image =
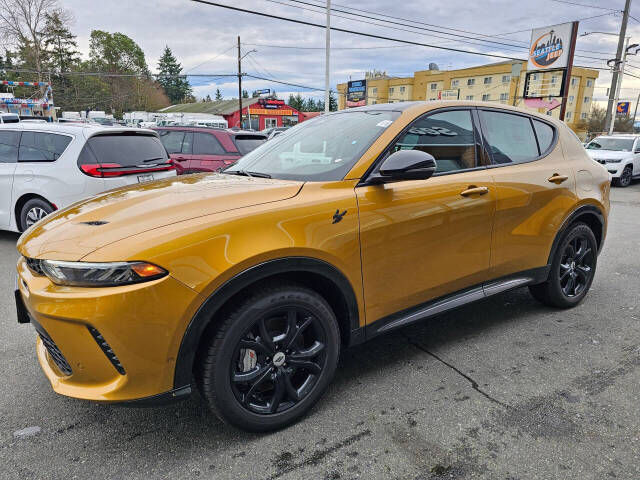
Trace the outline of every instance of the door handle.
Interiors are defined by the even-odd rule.
[[[467,189],[460,193],[461,196],[467,197],[473,195],[483,195],[489,192],[489,191],[488,187],[477,187],[473,185],[472,185],[467,188]]]
[[[560,175],[556,173],[554,173],[549,179],[548,177],[548,181],[552,183],[559,184],[567,180],[569,176],[565,175]]]

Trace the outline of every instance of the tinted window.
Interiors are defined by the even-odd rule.
[[[552,127],[547,124],[537,120],[533,120],[534,127],[537,137],[539,147],[541,154],[546,152],[550,148],[553,141],[554,135],[554,131]]]
[[[586,148],[589,149],[601,150],[624,151],[629,152],[633,149],[634,138],[624,138],[602,137],[597,137],[588,144]]]
[[[535,159],[539,156],[538,148],[529,117],[506,113],[487,111],[480,111],[483,122],[484,133],[488,141],[494,162],[498,164],[523,162]]]
[[[476,167],[476,155],[475,140],[470,110],[452,110],[423,117],[414,122],[409,128],[406,133],[402,135],[394,147],[393,151],[402,150],[420,150],[431,154],[436,160],[437,167],[435,172],[443,172],[467,169]]]
[[[214,135],[205,133],[194,133],[193,155],[222,155],[226,153]]]
[[[11,131],[0,131],[0,163],[15,163],[18,159],[18,147],[20,139],[20,133]]]
[[[168,160],[166,150],[158,138],[150,135],[132,134],[108,134],[94,136],[89,139],[85,148],[90,148],[91,152],[83,152],[82,159],[95,160],[89,163],[114,164],[120,166],[130,166],[141,165],[147,163],[164,163]]]
[[[184,132],[171,130],[164,130],[158,132],[160,136],[161,141],[169,154],[181,153],[184,136]]]
[[[234,139],[237,148],[239,152],[243,155],[250,152],[259,146],[266,141],[266,138],[261,136],[256,136],[236,135]]]
[[[18,123],[21,121],[20,120],[19,116],[15,115],[5,115],[1,117],[1,119],[0,123]]]
[[[25,161],[44,162],[57,160],[62,154],[71,141],[71,137],[65,135],[61,135],[49,133],[33,132],[26,131],[22,133],[19,150],[19,161]]]
[[[192,132],[186,132],[185,135],[182,147],[182,153],[185,154],[192,154],[193,151],[194,135]]]

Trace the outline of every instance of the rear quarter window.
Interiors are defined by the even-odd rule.
[[[12,131],[0,131],[0,163],[15,163],[18,159],[18,150],[20,139],[20,132]]]
[[[129,167],[149,163],[166,163],[168,159],[166,150],[159,138],[155,136],[136,133],[114,134],[108,134],[96,135],[89,138],[78,159],[78,164],[112,164],[125,167]]]
[[[554,129],[549,125],[543,122],[537,120],[533,120],[533,123],[537,138],[541,156],[548,152],[551,147],[553,143],[554,137]]]
[[[234,138],[234,142],[239,151],[242,155],[246,154],[250,152],[262,144],[267,140],[267,137],[254,135],[236,135]]]
[[[19,149],[18,162],[51,162],[57,160],[63,153],[73,138],[67,135],[49,133],[24,131],[22,134]]]

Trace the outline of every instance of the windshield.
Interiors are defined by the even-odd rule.
[[[334,181],[341,180],[366,150],[385,130],[399,116],[399,112],[387,111],[357,111],[323,115],[295,126],[244,156],[235,164],[222,173],[230,173],[245,171],[249,173],[265,174],[275,178],[305,181]]]
[[[597,137],[588,144],[586,148],[589,149],[603,150],[622,151],[629,152],[633,149],[634,138],[621,138],[601,137]]]

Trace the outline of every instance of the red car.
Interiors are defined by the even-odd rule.
[[[210,128],[196,127],[162,127],[154,128],[158,133],[160,138],[177,170],[178,174],[182,174],[202,172],[213,172],[233,164],[240,158],[266,141],[268,137],[263,134],[241,131],[234,131]]]

